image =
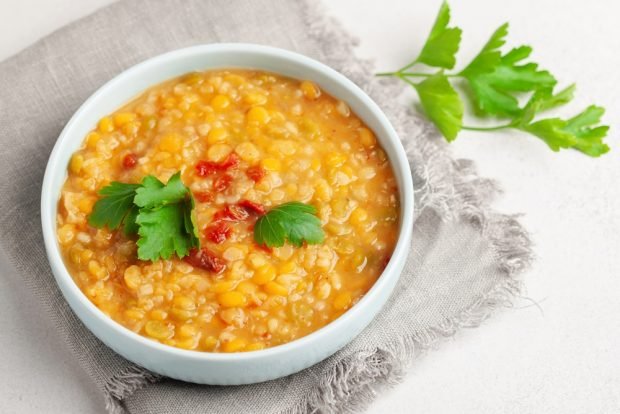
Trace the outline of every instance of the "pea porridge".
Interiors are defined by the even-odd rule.
[[[389,162],[371,130],[343,103],[321,90],[317,84],[259,71],[243,70],[221,70],[191,73],[153,87],[122,108],[100,120],[71,159],[59,202],[56,233],[68,270],[84,294],[105,314],[130,330],[161,343],[180,348],[210,352],[236,352],[257,350],[283,344],[312,333],[340,316],[362,298],[380,276],[393,251],[398,235],[399,207],[397,185]],[[147,176],[153,176],[156,187],[179,178],[191,194],[197,241],[187,249],[187,254],[163,255],[155,260],[140,260],[142,230],[135,234],[108,226],[93,226],[89,219],[105,188],[115,182],[137,185]],[[292,205],[304,207],[304,214],[316,216],[315,240],[295,241],[293,231],[288,243],[257,243],[257,223]]]

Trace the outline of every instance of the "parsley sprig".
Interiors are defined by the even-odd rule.
[[[125,235],[138,235],[138,259],[145,260],[169,259],[174,253],[181,258],[187,256],[192,248],[200,248],[194,209],[194,200],[190,190],[182,183],[179,172],[172,176],[166,184],[151,175],[145,177],[140,185],[114,182],[100,190],[101,198],[96,202],[89,217],[89,225],[98,228],[106,226],[111,230],[118,229],[122,223]]]
[[[554,152],[564,148],[572,148],[596,158],[610,150],[603,141],[610,127],[600,124],[604,109],[598,106],[590,106],[570,119],[552,118],[535,119],[540,113],[566,104],[574,98],[575,84],[555,93],[557,81],[549,71],[539,69],[536,63],[525,61],[533,51],[530,46],[519,46],[505,53],[501,51],[508,33],[508,23],[504,24],[497,29],[482,49],[465,68],[454,73],[446,73],[456,66],[456,55],[460,46],[462,30],[457,27],[450,27],[450,10],[448,4],[444,2],[423,48],[417,58],[397,71],[380,73],[376,75],[396,77],[413,87],[417,91],[423,111],[449,142],[455,140],[461,130],[492,131],[507,129],[516,129],[541,138]],[[473,106],[475,115],[481,118],[494,118],[502,122],[495,126],[468,126],[463,124],[464,105],[456,86],[462,88]],[[410,70],[419,64],[440,69],[433,73],[418,72]],[[526,104],[519,104],[523,98],[527,99]]]

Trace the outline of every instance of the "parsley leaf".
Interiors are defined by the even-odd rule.
[[[421,82],[414,85],[419,95],[422,106],[426,114],[448,140],[451,141],[455,139],[461,128],[463,115],[463,105],[458,94],[451,85],[446,77],[442,72],[438,72]]]
[[[609,151],[609,147],[602,142],[608,131],[609,126],[596,126],[604,113],[604,109],[596,106],[590,106],[576,116],[567,120],[556,118],[543,119],[530,124],[522,125],[519,128],[532,134],[540,138],[554,151],[559,151],[560,148],[573,148],[593,157],[597,157]]]
[[[508,33],[508,23],[505,23],[497,29],[476,57],[472,60],[468,66],[458,74],[465,77],[476,74],[492,72],[499,64],[501,60],[501,53],[499,49],[505,44],[505,38]]]
[[[188,255],[190,248],[192,244],[187,235],[184,218],[184,204],[171,204],[152,209],[141,209],[135,221],[139,226],[138,233],[140,237],[137,242],[138,248],[138,257],[142,260],[149,260],[154,261],[160,258],[169,259],[174,253],[181,258]]]
[[[118,228],[123,220],[131,209],[133,205],[133,200],[139,185],[135,184],[129,184],[118,182],[113,182],[99,191],[99,195],[103,196],[93,205],[93,210],[88,219],[89,224],[94,227],[99,228],[106,226],[111,230]]]
[[[572,84],[567,87],[554,95],[551,90],[548,89],[542,90],[533,95],[534,96],[538,95],[539,97],[542,95],[546,97],[543,99],[538,98],[538,107],[535,112],[545,111],[564,105],[568,103],[574,98],[574,94],[576,89],[576,85]]]
[[[543,89],[535,92],[530,98],[519,117],[515,119],[515,125],[524,125],[532,121],[537,113],[552,109],[556,107],[561,106],[569,102],[573,99],[576,86],[573,84],[554,95],[550,89]]]
[[[171,177],[166,185],[165,185],[155,177],[151,175],[147,176],[143,179],[142,184],[136,191],[134,202],[138,207],[145,208],[152,208],[156,206],[165,205],[178,202],[184,199],[189,190],[185,186],[181,180],[179,171]]]
[[[527,46],[522,46],[512,50],[500,58],[499,62],[492,72],[487,72],[488,67],[481,65],[476,65],[467,68],[460,74],[468,81],[473,93],[473,102],[479,113],[484,115],[517,116],[522,112],[514,92],[530,92],[542,89],[552,89],[556,83],[555,78],[547,71],[539,71],[537,63],[517,64],[531,55],[532,49]],[[481,72],[480,68],[486,70]]]
[[[137,223],[136,224],[136,219],[139,213],[139,209],[137,206],[133,205],[125,217],[124,222],[124,226],[123,231],[125,236],[129,236],[137,234],[139,227]]]
[[[319,219],[316,215],[316,207],[299,202],[289,202],[280,205],[274,208],[257,220],[254,229],[254,239],[260,245],[264,245],[268,247],[281,247],[287,241],[297,247],[301,247],[304,241],[309,244],[318,244],[323,242],[325,236]]]
[[[432,28],[428,38],[416,62],[424,63],[430,66],[452,69],[456,62],[455,55],[459,48],[462,30],[456,27],[448,28],[450,18],[450,10],[447,3],[443,2],[435,22]]]
[[[197,221],[194,209],[195,207],[195,201],[193,196],[190,191],[189,196],[185,200],[183,206],[183,217],[185,232],[189,235],[191,247],[199,248],[200,246]]]

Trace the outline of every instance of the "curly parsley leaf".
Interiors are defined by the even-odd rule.
[[[134,202],[139,208],[148,208],[175,203],[184,200],[189,190],[181,181],[180,172],[176,172],[165,185],[155,177],[151,175],[147,176],[143,179],[142,184],[136,191]]]
[[[323,242],[325,236],[319,219],[316,215],[316,208],[310,205],[299,202],[289,202],[280,205],[274,208],[257,220],[254,229],[254,239],[260,245],[264,245],[268,247],[282,247],[286,241],[297,247],[301,247],[305,241],[307,244],[318,244]]]
[[[420,54],[415,62],[423,63],[431,66],[451,69],[455,66],[456,60],[455,55],[459,49],[462,33],[461,29],[456,27],[448,28],[450,20],[450,10],[447,3],[443,2],[435,22]]]
[[[137,242],[138,248],[138,257],[142,260],[149,260],[154,261],[160,258],[165,259],[169,259],[174,253],[180,258],[188,255],[190,247],[192,247],[191,238],[187,235],[184,218],[184,206],[183,203],[171,204],[152,209],[141,209],[135,221],[139,226],[138,233],[140,237]]]
[[[442,72],[439,72],[414,85],[419,95],[422,106],[426,114],[442,133],[448,141],[454,140],[461,129],[463,116],[463,104],[459,96],[446,77]]]
[[[133,206],[133,200],[139,185],[135,184],[129,184],[118,182],[112,182],[111,184],[101,189],[98,194],[102,196],[94,205],[93,209],[88,219],[90,225],[97,228],[102,228],[106,225],[110,230],[114,230],[118,228]]]

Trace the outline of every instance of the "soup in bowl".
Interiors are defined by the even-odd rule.
[[[47,174],[42,203],[55,202],[53,224],[44,213],[44,230],[54,272],[76,312],[96,334],[118,352],[154,371],[185,380],[218,384],[255,382],[291,373],[326,357],[356,335],[372,318],[391,292],[405,259],[412,219],[412,183],[403,151],[386,119],[367,96],[342,76],[307,58],[275,49],[247,45],[190,48],[148,61],[119,76],[126,83],[145,69],[156,80],[122,103],[109,83],[89,101],[113,97],[77,129],[69,123],[57,145],[72,139],[63,149],[65,171],[55,173],[56,195],[51,196]],[[299,361],[268,371],[268,363],[281,352],[292,361],[297,343]],[[185,364],[200,361],[215,372],[200,372],[200,363],[189,369],[171,365],[178,358]],[[136,357],[143,346],[176,356],[158,359],[156,353]],[[231,367],[241,368],[245,359],[247,372],[217,373],[226,366],[226,354]],[[221,60],[196,70],[195,63],[205,59],[205,53]],[[168,59],[177,62],[173,71],[157,71]],[[313,341],[326,344],[302,356]],[[367,315],[352,315],[367,300]],[[341,335],[327,330],[343,320]],[[67,274],[76,288],[67,294]],[[61,168],[60,156],[53,154],[51,160]],[[240,64],[234,60],[253,59],[255,64]],[[195,65],[177,63],[185,57]]]

